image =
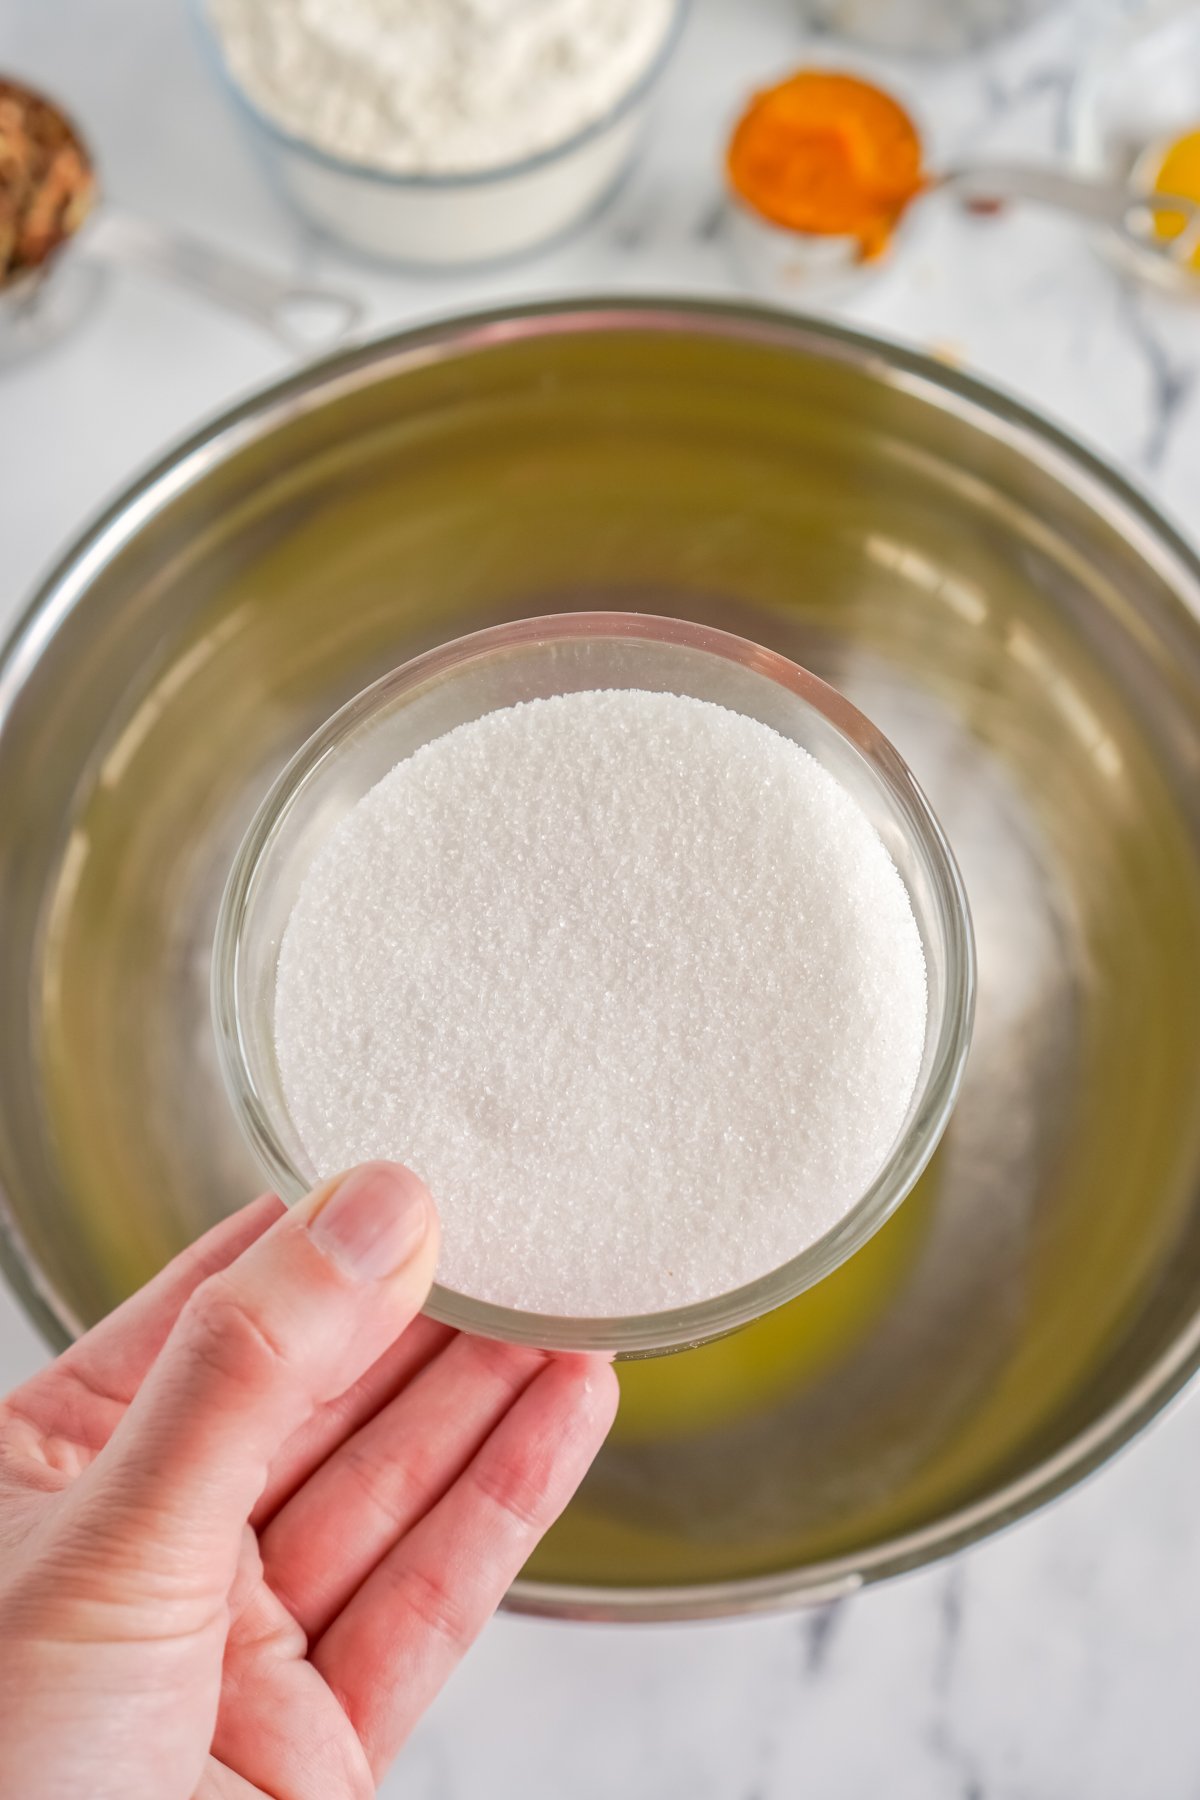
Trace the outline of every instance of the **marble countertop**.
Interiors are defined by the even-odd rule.
[[[959,1559],[824,1611],[771,1620],[696,1627],[594,1628],[500,1618],[413,1737],[384,1793],[431,1800],[623,1796],[621,1800],[1049,1800],[1086,1795],[1092,1800],[1193,1800],[1200,1782],[1200,1409],[1192,1397],[1101,1475],[1039,1516]],[[806,43],[801,0],[699,0],[663,92],[654,138],[628,185],[590,226],[545,254],[500,272],[452,279],[401,277],[345,259],[315,239],[282,207],[204,59],[181,0],[10,0],[0,16],[0,67],[42,82],[73,107],[93,138],[108,192],[125,208],[187,227],[288,271],[350,283],[367,301],[372,331],[509,298],[605,289],[730,294],[740,289],[719,224],[718,149],[725,123],[744,91],[802,59]],[[1185,531],[1200,532],[1200,313],[1123,285],[1071,224],[1026,212],[972,223],[936,197],[923,205],[902,259],[843,306],[845,316],[952,357],[1038,405],[1144,485]],[[84,325],[52,351],[0,374],[5,565],[0,625],[79,523],[178,434],[287,367],[287,355],[251,327],[153,281],[113,276]],[[1063,145],[1071,71],[1108,16],[1102,0],[1067,0],[1032,30],[988,52],[945,65],[877,64],[915,102],[938,157],[1047,152]],[[7,1387],[45,1354],[10,1298],[0,1289],[0,1380]]]

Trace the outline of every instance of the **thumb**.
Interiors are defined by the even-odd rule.
[[[104,1450],[64,1498],[78,1516],[92,1550],[115,1576],[133,1568],[142,1584],[177,1586],[186,1594],[225,1593],[234,1574],[241,1535],[278,1449],[317,1408],[352,1385],[409,1324],[428,1296],[437,1255],[436,1209],[420,1179],[400,1165],[373,1162],[318,1187],[227,1267],[199,1285],[184,1306],[154,1366]]]

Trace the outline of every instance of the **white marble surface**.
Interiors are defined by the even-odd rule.
[[[1200,1780],[1200,1412],[1193,1398],[1083,1491],[972,1554],[821,1614],[697,1628],[583,1629],[501,1618],[418,1731],[385,1791],[414,1800],[516,1799],[729,1800],[1068,1800],[1192,1800]],[[278,203],[201,55],[181,0],[7,0],[0,12],[0,66],[39,80],[70,102],[92,134],[109,192],[125,207],[177,222],[278,265],[351,282],[368,298],[372,329],[496,299],[602,288],[731,293],[737,286],[716,221],[721,130],[743,91],[804,56],[800,0],[700,0],[663,96],[655,139],[631,183],[588,229],[540,258],[498,274],[454,280],[402,278],[354,264],[315,242]],[[903,259],[844,310],[881,330],[939,348],[1038,404],[1142,480],[1185,528],[1200,532],[1200,314],[1124,288],[1071,226],[1031,214],[971,224],[936,198],[924,206]],[[171,438],[286,366],[284,354],[245,325],[146,279],[111,280],[95,314],[67,343],[0,378],[0,523],[5,554],[0,613],[6,619],[69,532]],[[1038,28],[984,55],[940,68],[891,64],[888,77],[917,104],[938,155],[1049,150],[1061,144],[1071,69],[1106,17],[1103,5],[1068,1]],[[7,1384],[37,1364],[42,1351],[11,1300],[0,1291],[0,1375]]]

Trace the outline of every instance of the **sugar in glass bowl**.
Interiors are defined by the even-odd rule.
[[[965,1065],[974,1007],[974,950],[968,907],[959,872],[936,818],[899,755],[870,722],[833,689],[786,659],[739,638],[688,622],[626,613],[580,613],[525,620],[472,634],[419,657],[373,684],[336,713],[297,753],[262,803],[235,860],[219,912],[212,975],[213,1011],[221,1069],[241,1127],[278,1192],[292,1203],[318,1180],[288,1111],[275,1048],[275,992],[280,944],[303,880],[331,830],[395,765],[456,727],[524,701],[598,689],[630,689],[695,697],[762,722],[808,751],[846,790],[878,833],[908,894],[925,959],[927,996],[924,1042],[916,1084],[900,1131],[873,1181],[829,1231],[782,1265],[728,1292],[664,1311],[627,1316],[562,1317],[503,1306],[436,1284],[426,1311],[458,1329],[542,1347],[640,1355],[681,1348],[733,1330],[798,1295],[849,1257],[894,1213],[925,1168],[950,1116]]]

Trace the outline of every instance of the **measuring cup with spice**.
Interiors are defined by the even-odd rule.
[[[727,148],[726,167],[735,253],[753,284],[772,292],[819,286],[830,292],[852,284],[881,262],[912,201],[927,184],[920,133],[908,111],[891,95],[851,73],[811,67],[753,96],[735,127]]]
[[[94,161],[80,132],[55,102],[23,84],[0,77],[0,364],[40,348],[69,330],[96,296],[100,264],[135,266],[164,277],[267,329],[293,351],[309,351],[329,346],[345,335],[361,318],[361,307],[355,298],[327,288],[293,283],[159,224],[101,206]]]
[[[907,219],[914,200],[935,190],[950,191],[970,210],[991,214],[1014,200],[1046,206],[1102,226],[1147,257],[1184,269],[1200,245],[1200,209],[1168,159],[1152,170],[1136,171],[1132,182],[1097,179],[1048,165],[980,163],[935,171],[926,169],[918,126],[900,102],[872,84],[846,71],[804,69],[754,97],[732,132],[726,159],[736,250],[752,282],[785,299],[799,289],[807,299],[814,287],[837,291],[878,266]]]

